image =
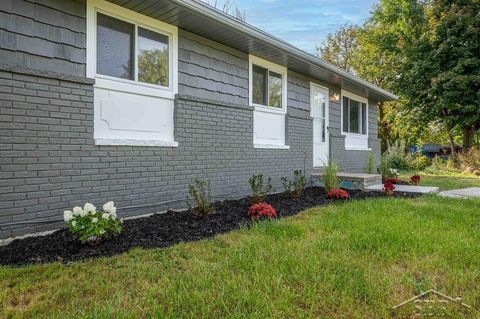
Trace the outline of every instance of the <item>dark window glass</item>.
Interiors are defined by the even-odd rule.
[[[343,132],[349,132],[349,127],[348,123],[349,115],[349,100],[347,97],[343,97]]]
[[[349,120],[350,128],[349,132],[354,133],[360,133],[360,104],[359,102],[354,100],[350,100]]]
[[[272,107],[281,108],[282,106],[282,75],[271,71],[269,73],[269,103],[268,105]]]
[[[139,27],[138,30],[138,40],[137,44],[138,48],[138,81],[168,87],[169,85],[169,42],[167,36]]]
[[[362,103],[362,134],[367,134],[367,105],[364,103]]]
[[[267,84],[268,76],[268,70],[259,66],[253,65],[253,89],[252,87],[253,102],[254,104],[263,105],[267,105],[267,92],[268,82]]]
[[[133,46],[135,27],[131,24],[102,14],[98,14],[97,19],[97,73],[120,78],[134,80],[134,70]]]

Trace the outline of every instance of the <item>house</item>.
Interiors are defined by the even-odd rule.
[[[380,144],[377,134],[377,102],[397,99],[395,95],[339,69],[256,28],[196,0],[1,0],[0,5],[0,239],[63,227],[62,210],[87,202],[100,203],[115,200],[123,217],[184,207],[188,185],[193,178],[210,178],[212,185],[212,192],[217,199],[238,197],[249,193],[248,178],[253,174],[271,175],[277,190],[281,190],[280,178],[300,168],[309,177],[330,158],[338,162],[344,172],[364,172],[370,152],[380,159]]]

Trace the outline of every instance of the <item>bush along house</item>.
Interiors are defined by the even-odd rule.
[[[271,177],[276,191],[281,191],[281,176],[292,176],[294,170],[303,170],[309,182],[330,159],[337,161],[345,175],[365,172],[368,158],[372,153],[378,163],[380,156],[380,144],[377,134],[377,102],[397,99],[395,95],[341,70],[254,27],[196,0],[1,0],[0,8],[0,239],[64,227],[63,210],[87,202],[97,203],[115,201],[121,217],[159,212],[173,208],[184,208],[189,183],[195,178],[210,179],[215,200],[249,195],[248,178],[256,173]]]

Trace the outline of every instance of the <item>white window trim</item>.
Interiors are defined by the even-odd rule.
[[[369,106],[368,99],[350,92],[342,89],[341,92],[341,120],[340,124],[341,128],[341,135],[345,136],[346,142],[345,150],[365,150],[369,151],[372,149],[368,147],[358,146],[353,146],[346,140],[362,139],[365,143],[364,144],[368,145],[369,127]],[[346,132],[343,129],[344,114],[343,109],[344,111],[343,98],[344,96],[350,99],[366,104],[366,134]],[[348,143],[350,146],[346,147]]]
[[[87,53],[86,60],[87,64],[86,69],[87,77],[96,79],[95,87],[118,91],[171,99],[173,100],[178,92],[178,28],[176,27],[127,9],[103,0],[87,0]],[[97,25],[97,13],[101,13],[112,17],[135,25],[135,32],[140,27],[169,36],[169,87],[165,87],[157,85],[139,82],[134,80],[122,79],[96,73]],[[136,61],[137,59],[137,35],[136,33],[134,47],[135,51],[135,68],[138,68]]]
[[[255,110],[268,113],[287,114],[287,85],[288,81],[287,77],[288,70],[287,68],[249,54],[249,105],[256,108]],[[253,103],[253,65],[257,65],[266,69],[282,75],[282,108],[277,108]]]

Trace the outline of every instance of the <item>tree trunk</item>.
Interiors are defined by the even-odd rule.
[[[449,123],[447,123],[445,124],[449,140],[451,150],[451,154],[452,158],[456,158],[456,148],[454,140],[454,136],[453,135],[451,125],[450,127]]]
[[[388,149],[389,144],[388,140],[389,136],[389,130],[388,125],[385,119],[385,107],[384,102],[380,102],[378,103],[379,111],[379,130],[381,141],[381,145],[382,153]]]
[[[463,143],[462,147],[464,152],[468,151],[471,147],[472,147],[475,134],[475,126],[473,125],[468,125],[463,128]]]

